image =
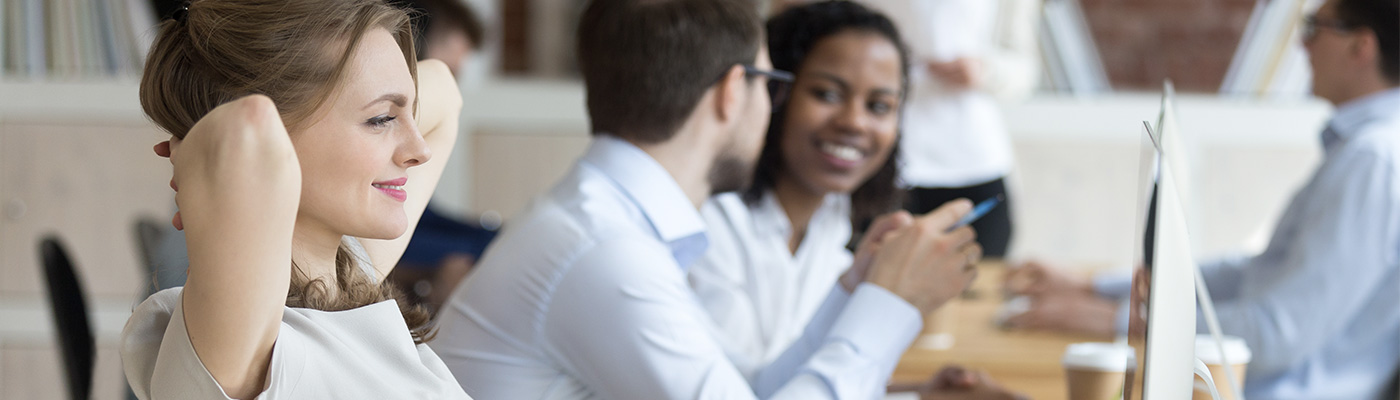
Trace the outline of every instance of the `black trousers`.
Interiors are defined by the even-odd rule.
[[[1004,196],[1004,201],[985,216],[971,224],[977,234],[977,241],[983,248],[984,256],[999,258],[1005,256],[1012,234],[1012,225],[1010,211],[1012,198],[1006,193],[1004,180],[1000,178],[989,182],[973,186],[956,188],[932,188],[914,187],[907,192],[905,209],[917,216],[932,211],[947,202],[960,198],[966,198],[976,203],[1000,195]]]

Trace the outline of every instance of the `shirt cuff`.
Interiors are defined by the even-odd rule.
[[[843,286],[838,283],[831,291],[808,323],[808,329],[817,329],[823,334],[819,337],[825,337],[831,330],[833,326],[842,315],[853,294],[846,291]]]
[[[1129,326],[1130,307],[1131,301],[1130,299],[1123,299],[1119,302],[1114,319],[1115,320],[1114,324],[1116,333],[1120,335],[1127,334]]]
[[[875,284],[861,283],[851,295],[842,313],[833,326],[829,337],[847,342],[858,353],[886,363],[892,368],[899,358],[922,330],[923,318],[918,309],[898,296]]]
[[[1112,273],[1098,276],[1093,279],[1092,285],[1095,292],[1100,296],[1112,299],[1126,299],[1130,293],[1132,281],[1131,275],[1125,275],[1118,273]]]

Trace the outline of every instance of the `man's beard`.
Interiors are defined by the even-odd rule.
[[[710,186],[711,195],[747,189],[752,182],[755,160],[746,160],[731,149],[726,149],[717,157],[708,174],[708,182]]]

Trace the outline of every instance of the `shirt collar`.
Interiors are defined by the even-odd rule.
[[[1357,99],[1351,101],[1339,106],[1323,134],[1324,146],[1330,148],[1337,143],[1343,142],[1361,132],[1363,127],[1375,120],[1383,118],[1391,118],[1400,112],[1400,88],[1392,88]]]
[[[592,165],[606,176],[639,208],[659,239],[668,244],[679,265],[685,268],[702,255],[708,245],[703,218],[675,180],[655,159],[631,143],[611,135],[601,133],[596,135],[581,161]]]
[[[778,201],[774,192],[770,189],[764,191],[755,208],[755,216],[754,221],[756,230],[764,231],[766,233],[786,237],[790,235],[791,225],[782,206]]]
[[[791,235],[791,222],[781,204],[778,200],[774,191],[770,188],[765,190],[755,209],[756,218],[754,219],[755,229],[771,234],[776,234],[786,238]],[[823,199],[822,203],[808,222],[808,228],[809,236],[812,229],[826,229],[824,222],[829,219],[849,219],[849,195],[841,193],[827,193]]]

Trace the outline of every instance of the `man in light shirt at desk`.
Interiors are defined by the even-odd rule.
[[[981,251],[970,228],[948,229],[972,207],[964,199],[918,219],[903,213],[881,219],[857,252],[855,267],[832,290],[803,337],[750,383],[735,369],[717,342],[714,325],[686,283],[684,269],[704,253],[708,242],[699,207],[711,194],[745,188],[759,153],[771,107],[768,87],[792,79],[790,74],[772,70],[763,42],[763,28],[751,0],[596,0],[584,10],[578,32],[578,53],[595,140],[561,181],[508,226],[486,252],[475,272],[455,291],[442,310],[434,347],[468,393],[480,398],[521,399],[695,399],[700,398],[869,399],[882,397],[894,365],[921,329],[922,316],[961,292],[975,275]]]
[[[1321,165],[1288,205],[1265,251],[1257,256],[1203,263],[1201,267],[1224,333],[1244,338],[1253,351],[1243,394],[1252,399],[1395,399],[1397,379],[1400,373],[1400,87],[1400,3],[1395,0],[1329,0],[1304,23],[1305,42],[1313,72],[1313,93],[1338,107],[1320,137],[1325,154]],[[1105,277],[1092,282],[1074,279],[1033,262],[1008,281],[1030,278],[1031,284],[1019,289],[1041,300],[1029,312],[1008,322],[1022,327],[1112,333],[1115,307],[1102,298],[1126,296],[1128,283],[1125,277]],[[1205,333],[1204,319],[1197,321],[1198,329]]]

